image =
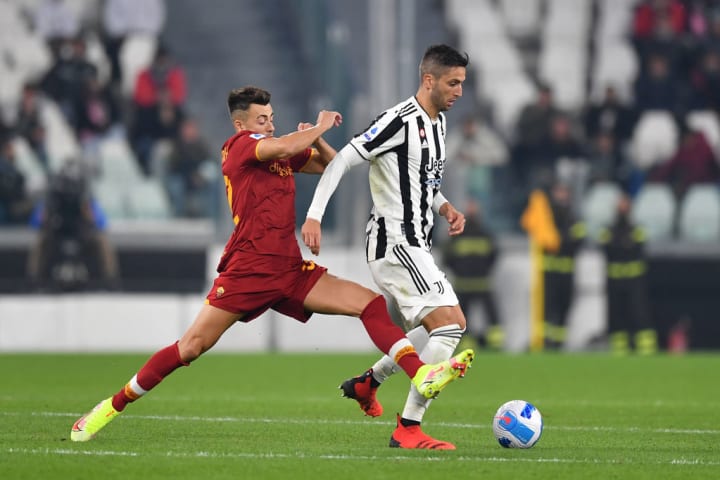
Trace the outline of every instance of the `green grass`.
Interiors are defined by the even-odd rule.
[[[394,425],[394,413],[402,409],[408,384],[405,376],[394,376],[379,390],[386,414],[376,419],[364,417],[354,402],[340,398],[337,385],[348,376],[362,372],[375,359],[375,355],[230,355],[209,353],[188,368],[180,369],[144,398],[132,405],[91,442],[78,444],[68,441],[72,422],[101,399],[117,391],[148,357],[144,355],[0,355],[0,478],[5,479],[289,479],[505,479],[720,479],[720,356],[707,354],[620,359],[598,354],[563,354],[512,355],[480,353],[466,378],[448,387],[427,412],[424,428],[429,435],[456,443],[456,452],[411,451],[387,448]],[[492,436],[491,422],[498,405],[515,397],[533,402],[543,414],[546,426],[540,442],[530,450],[502,449]]]

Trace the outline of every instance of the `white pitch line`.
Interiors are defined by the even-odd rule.
[[[304,453],[252,453],[248,452],[224,453],[203,451],[154,453],[129,451],[66,449],[38,449],[10,448],[5,451],[10,454],[29,455],[105,456],[130,457],[141,457],[231,459],[316,459],[336,461],[425,461],[430,462],[454,460],[459,461],[481,463],[537,463],[613,465],[617,464],[628,465],[650,465],[707,466],[720,466],[720,462],[681,458],[662,461],[639,461],[635,462],[627,459],[617,460],[555,458],[551,457],[529,458],[480,456],[475,457],[467,456],[454,457],[440,456],[393,456],[389,457],[381,456],[353,455],[316,455]]]
[[[157,415],[134,415],[130,414],[120,417],[129,419],[168,421],[190,421],[220,423],[234,422],[239,423],[253,423],[309,425],[323,424],[328,425],[347,425],[364,426],[387,425],[394,426],[395,422],[372,419],[360,420],[336,420],[314,419],[240,417],[215,417],[193,416]],[[666,428],[652,428],[628,426],[624,427],[600,426],[575,426],[549,425],[546,420],[544,430],[571,431],[637,433],[673,434],[700,435],[720,435],[720,429],[688,429]],[[433,425],[450,428],[473,429],[492,429],[491,421],[484,424],[441,422],[434,422]],[[82,413],[60,412],[31,412],[29,415],[43,417],[61,417],[78,418]],[[0,412],[0,416],[17,416],[28,415],[24,412]]]

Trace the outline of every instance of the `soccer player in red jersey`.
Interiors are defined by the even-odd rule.
[[[218,274],[195,321],[178,341],[156,352],[115,395],[102,401],[91,411],[76,421],[71,430],[72,441],[88,441],[131,403],[144,395],[179,367],[188,365],[215,344],[226,330],[238,321],[249,322],[267,310],[272,309],[305,323],[313,312],[359,317],[375,345],[397,362],[427,398],[434,398],[451,380],[463,375],[473,356],[471,349],[434,366],[422,363],[411,343],[390,319],[383,296],[356,283],[330,275],[324,267],[303,259],[295,237],[294,172],[321,174],[337,152],[320,137],[323,133],[342,122],[341,114],[331,111],[321,111],[314,125],[300,123],[297,132],[274,138],[273,112],[268,91],[253,87],[232,90],[227,98],[230,115],[236,133],[226,141],[222,149],[222,171],[225,181],[228,201],[235,227],[218,264]]]

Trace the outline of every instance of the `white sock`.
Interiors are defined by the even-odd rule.
[[[429,332],[429,339],[426,346],[420,353],[420,357],[423,362],[430,364],[438,363],[450,358],[454,352],[461,338],[464,331],[458,324],[453,324],[434,329],[433,331]],[[419,393],[412,382],[410,388],[402,416],[405,419],[421,422],[426,411],[432,401],[431,399],[427,399]]]
[[[376,362],[373,366],[373,378],[380,383],[382,383],[395,373],[402,371],[402,370],[393,360],[390,356],[385,355]],[[425,347],[429,339],[428,335],[424,327],[421,325],[409,331],[406,335],[418,353]]]

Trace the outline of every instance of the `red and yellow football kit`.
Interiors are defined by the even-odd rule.
[[[225,181],[227,197],[235,228],[225,247],[217,269],[219,274],[206,298],[209,304],[227,311],[246,314],[241,321],[250,321],[270,308],[301,321],[307,321],[310,315],[303,307],[305,297],[326,269],[312,262],[303,260],[295,235],[295,187],[294,174],[309,161],[312,150],[308,149],[288,159],[259,161],[255,151],[265,135],[242,131],[227,139],[222,150],[222,170]]]

